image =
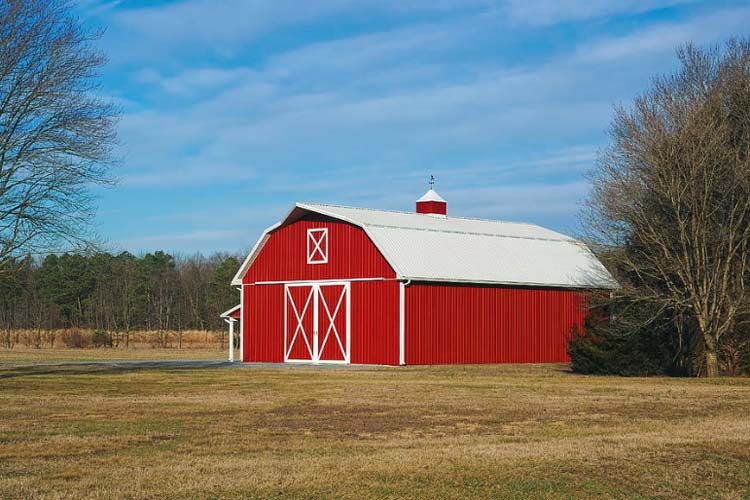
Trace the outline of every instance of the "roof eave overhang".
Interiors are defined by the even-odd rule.
[[[231,281],[231,286],[237,286],[242,285],[242,280],[247,271],[267,239],[271,232],[281,226],[281,221],[275,224],[266,228],[248,255]]]
[[[614,290],[619,288],[619,285],[611,283],[554,283],[532,282],[504,281],[493,280],[465,279],[455,279],[415,276],[399,276],[398,281],[407,281],[415,283],[450,283],[470,285],[488,285],[516,287],[553,288],[583,290]]]

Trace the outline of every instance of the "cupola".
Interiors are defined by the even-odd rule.
[[[434,176],[431,176],[430,181],[430,188],[423,196],[416,201],[416,212],[423,214],[443,215],[443,216],[447,215],[447,203],[434,189]]]

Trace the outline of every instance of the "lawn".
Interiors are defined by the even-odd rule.
[[[259,368],[185,370],[66,367],[43,368],[0,366],[0,498],[491,498],[750,498],[750,379],[635,379],[576,376],[560,365],[433,367],[361,369]]]

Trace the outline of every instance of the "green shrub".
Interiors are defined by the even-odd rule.
[[[614,307],[621,312],[612,319],[607,314],[595,313],[590,315],[584,324],[583,331],[574,331],[568,345],[568,351],[574,372],[589,374],[608,374],[628,376],[677,375],[689,373],[691,365],[684,353],[687,347],[684,339],[680,342],[679,333],[671,316],[666,312],[656,313],[643,307],[622,307],[622,304],[609,304],[608,307]],[[646,325],[638,326],[638,318],[655,318]]]
[[[593,374],[614,374],[628,376],[664,375],[673,371],[671,354],[660,336],[650,332],[640,331],[628,335],[620,336],[613,333],[603,331],[596,334],[575,333],[568,346],[568,352],[572,361],[572,369],[578,373]]]

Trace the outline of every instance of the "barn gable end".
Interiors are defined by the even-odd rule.
[[[357,364],[399,364],[399,284],[394,271],[361,227],[339,219],[310,211],[293,210],[285,220],[266,231],[238,274],[241,279],[243,311],[241,323],[242,360],[266,362],[303,361],[318,356],[320,362],[347,362]],[[374,322],[372,311],[379,311],[380,317]]]
[[[396,278],[395,272],[362,229],[352,224],[330,217],[312,213],[308,213],[289,223],[280,225],[269,233],[257,251],[242,279],[242,283],[249,284],[258,282],[285,281],[387,278]],[[314,263],[322,257],[326,257],[325,262]],[[321,248],[317,249],[314,243],[319,243]],[[312,264],[307,257],[313,257]],[[312,251],[314,255],[307,255]]]

